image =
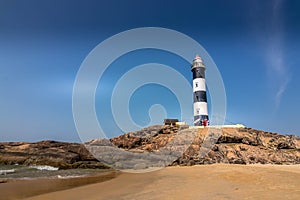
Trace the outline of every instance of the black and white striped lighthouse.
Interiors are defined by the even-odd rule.
[[[194,107],[194,125],[197,126],[207,126],[209,123],[208,113],[208,109],[206,93],[206,89],[205,72],[206,68],[201,57],[197,54],[193,61],[193,63],[191,67],[191,70],[193,74],[193,87]]]

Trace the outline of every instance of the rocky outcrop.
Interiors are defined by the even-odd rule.
[[[157,125],[155,126],[148,127],[139,131],[127,133],[118,137],[113,138],[109,140],[105,139],[98,139],[85,143],[86,147],[97,159],[113,168],[120,169],[142,169],[156,167],[165,167],[181,156],[183,151],[186,149],[194,137],[192,134],[176,134],[180,130],[188,128],[188,126],[184,127],[166,126]],[[190,142],[182,142],[187,140]]]
[[[187,165],[192,164],[204,164],[221,163],[244,164],[253,164],[257,163],[264,164],[300,164],[300,140],[298,137],[291,135],[281,135],[279,134],[261,131],[249,128],[223,128],[220,136],[209,152],[204,157],[199,157],[199,151],[201,151],[201,142],[204,140],[200,137],[198,137],[187,150],[182,157],[177,160],[175,164]],[[204,129],[204,133],[208,131]]]
[[[223,128],[221,129],[206,128],[195,130],[191,129],[191,134],[195,134],[194,139],[186,150],[172,165],[185,165],[204,164],[221,163],[244,164],[252,164],[256,163],[267,164],[300,164],[300,140],[298,137],[291,135],[282,135],[275,133],[266,132],[248,128]],[[180,134],[182,128],[166,127],[161,126],[160,129],[157,127],[149,127],[141,131],[129,133],[111,139],[111,142],[118,147],[129,151],[136,150],[151,152],[156,151],[165,146],[174,139],[174,132]],[[214,131],[219,134],[214,137],[209,137],[209,134],[214,134]],[[171,131],[164,131],[173,129]]]
[[[187,126],[167,126],[158,125],[148,127],[138,131],[132,132],[110,139],[96,139],[84,144],[49,141],[43,141],[35,143],[13,142],[0,143],[0,163],[11,164],[15,163],[29,165],[35,164],[59,167],[63,169],[72,168],[108,168],[103,163],[118,169],[142,169],[150,167],[163,167],[167,165],[184,165],[207,164],[220,163],[243,164],[252,164],[256,163],[267,164],[300,164],[300,139],[292,135],[282,135],[275,133],[266,132],[248,128],[213,128],[191,129]]]
[[[46,165],[58,167],[61,169],[78,168],[108,168],[93,157],[82,144],[51,141],[42,141],[37,143],[15,142],[6,142],[0,143],[0,163],[5,164],[12,164],[35,165]]]
[[[188,128],[188,126],[173,126],[165,125],[167,126],[159,125],[155,125],[143,129],[139,131],[131,132],[125,134],[111,139],[110,140],[112,144],[119,148],[128,149],[126,150],[138,149],[150,151],[159,150],[160,148],[165,146],[171,142],[174,137],[174,134],[180,131]]]

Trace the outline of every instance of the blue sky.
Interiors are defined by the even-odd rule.
[[[162,27],[172,29],[186,34],[202,45],[214,60],[223,78],[227,96],[227,122],[242,123],[249,127],[275,132],[300,135],[299,117],[300,105],[299,85],[300,41],[300,3],[296,1],[260,1],[256,0],[252,1],[143,1],[128,0],[124,1],[14,1],[0,1],[0,141],[36,141],[46,139],[80,142],[74,123],[72,113],[72,91],[77,72],[84,59],[95,46],[109,37],[126,30],[141,27]],[[106,108],[105,112],[97,113],[98,118],[104,129],[112,136],[122,134],[114,123],[112,116],[108,108],[111,92],[113,85],[123,73],[138,64],[153,62],[166,64],[179,71],[187,78],[191,77],[189,63],[170,53],[152,49],[136,51],[121,57],[112,64],[101,81],[96,94],[96,109]],[[149,122],[148,109],[154,104],[164,105],[169,117],[179,117],[178,101],[169,90],[158,85],[146,85],[135,92],[129,105],[132,116],[137,123],[143,126]],[[124,66],[121,71],[119,66]]]

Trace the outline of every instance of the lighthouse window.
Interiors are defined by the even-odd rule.
[[[194,84],[197,86],[195,87],[198,87],[198,83]]]

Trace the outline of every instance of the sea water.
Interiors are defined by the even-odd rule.
[[[23,179],[44,178],[66,178],[79,177],[94,174],[99,172],[108,171],[104,169],[76,169],[58,170],[60,169],[55,167],[44,165],[33,165],[29,166],[19,165],[0,165],[0,179]]]

